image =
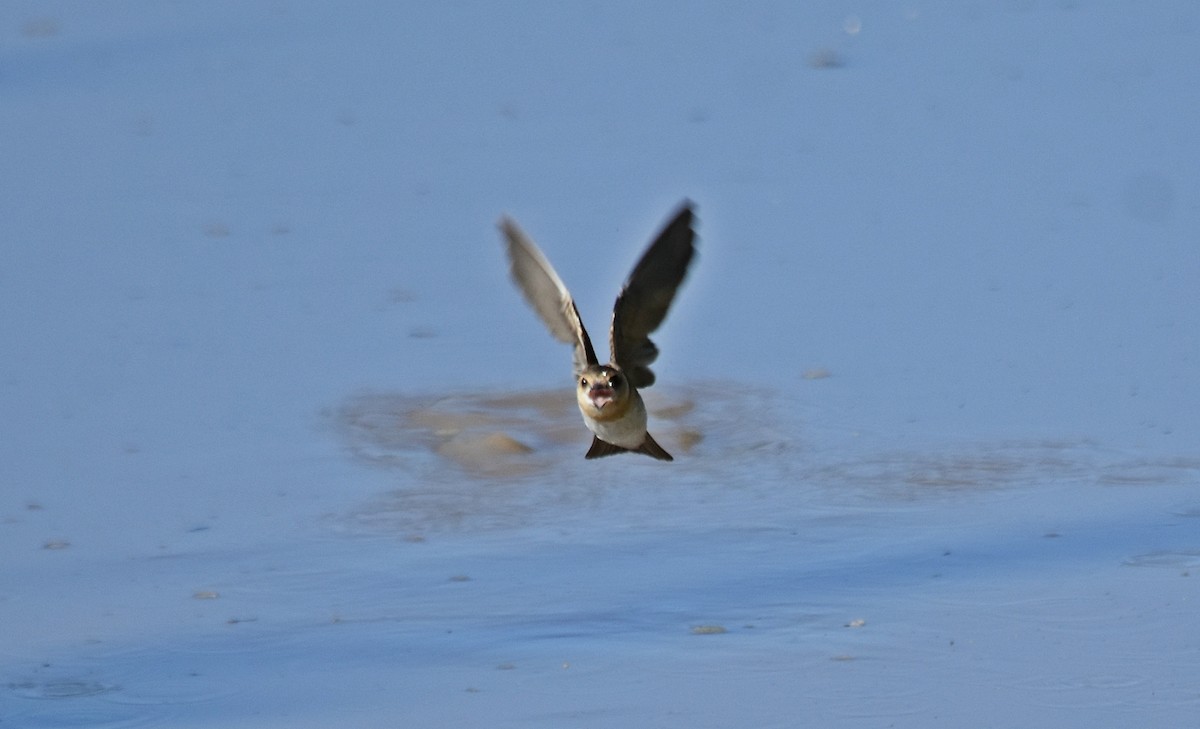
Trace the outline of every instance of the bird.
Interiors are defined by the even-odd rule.
[[[542,251],[512,218],[503,215],[498,224],[504,239],[513,281],[555,338],[573,346],[576,399],[585,424],[594,437],[584,458],[593,459],[625,452],[640,453],[664,461],[675,460],[647,431],[647,410],[639,391],[655,383],[655,375],[649,366],[657,359],[658,349],[648,336],[661,326],[696,254],[695,216],[692,202],[685,199],[637,262],[615,301],[610,330],[610,362],[601,365],[570,293]],[[609,252],[602,248],[593,257],[606,258]]]

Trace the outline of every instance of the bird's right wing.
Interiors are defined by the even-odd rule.
[[[506,216],[501,219],[499,226],[504,236],[513,280],[556,339],[574,345],[575,373],[578,377],[586,366],[598,363],[591,341],[583,325],[571,295],[545,256],[537,246],[519,227],[514,220]]]

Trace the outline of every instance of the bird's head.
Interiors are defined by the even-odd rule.
[[[584,413],[597,420],[608,420],[622,416],[628,406],[631,391],[629,383],[619,369],[605,365],[591,365],[581,373],[577,386],[577,400]]]

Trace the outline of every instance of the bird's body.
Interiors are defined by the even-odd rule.
[[[574,346],[577,403],[594,440],[585,457],[594,458],[627,451],[644,453],[660,460],[674,460],[648,433],[646,407],[637,389],[651,386],[656,379],[649,367],[659,352],[648,336],[660,326],[695,254],[692,206],[686,201],[640,259],[616,300],[610,332],[611,362],[605,365],[600,364],[571,295],[540,249],[509,217],[499,222],[506,242],[514,281],[555,337]]]

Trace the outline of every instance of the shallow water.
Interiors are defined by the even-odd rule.
[[[189,552],[105,565],[135,620],[137,595],[181,574],[205,576],[173,600],[175,627],[100,640],[72,638],[8,660],[8,720],[28,726],[263,725],[313,726],[400,716],[416,724],[586,725],[784,725],[797,721],[914,726],[940,721],[1077,721],[1080,714],[1186,721],[1200,702],[1190,680],[1200,666],[1189,615],[1200,558],[1200,462],[1131,460],[1084,443],[977,443],[940,452],[837,450],[842,433],[794,432],[786,421],[765,417],[764,393],[725,385],[671,390],[651,408],[672,416],[653,423],[669,440],[688,432],[701,436],[672,469],[632,456],[585,463],[579,450],[587,434],[556,392],[453,394],[433,398],[358,394],[332,410],[335,435],[355,460],[392,474],[396,487],[258,547],[230,552],[202,531]],[[471,435],[501,434],[527,447],[502,451],[480,471],[478,454],[443,446],[456,439],[488,452],[490,440]]]
[[[192,5],[13,2],[0,4],[1,147],[0,342],[0,726],[845,727],[1192,726],[1200,706],[1200,633],[1194,620],[1200,552],[1200,338],[1196,107],[1187,70],[1200,66],[1200,10],[1184,1],[1135,8],[1103,3],[638,5],[358,4],[347,6],[218,0]],[[571,403],[570,353],[547,335],[508,282],[495,220],[514,214],[554,260],[598,342],[619,283],[663,215],[686,196],[699,205],[700,259],[660,333],[650,428],[677,461],[622,456],[585,462],[588,435]]]

